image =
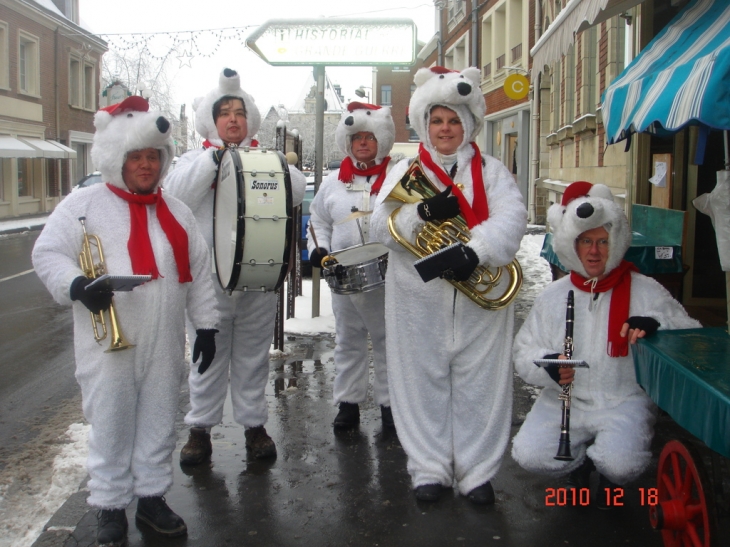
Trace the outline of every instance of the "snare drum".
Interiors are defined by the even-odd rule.
[[[331,259],[327,260],[323,264],[323,276],[333,293],[343,295],[372,291],[384,285],[388,256],[388,248],[379,243],[369,243],[334,252],[330,254]]]
[[[226,150],[221,159],[216,180],[214,206],[214,261],[220,285],[225,291],[275,291],[282,285],[289,268],[292,226],[292,208],[291,183],[287,163],[283,154],[274,150],[232,148]]]

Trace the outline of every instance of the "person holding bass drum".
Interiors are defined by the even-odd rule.
[[[355,102],[351,102],[342,116],[334,135],[339,148],[346,156],[339,169],[330,173],[323,181],[310,207],[310,231],[315,235],[307,238],[311,265],[321,267],[323,258],[331,252],[356,247],[349,252],[356,252],[370,241],[369,216],[357,213],[371,211],[386,175],[395,136],[395,129],[389,108]],[[358,426],[360,419],[360,404],[366,400],[369,373],[368,332],[372,341],[374,373],[373,395],[376,404],[380,406],[383,428],[393,428],[387,377],[385,347],[384,292],[383,283],[364,287],[355,280],[352,289],[339,294],[337,288],[333,286],[332,302],[336,328],[334,403],[339,405],[339,411],[334,421],[335,429],[346,429]],[[377,243],[371,243],[380,247],[387,257],[387,248]],[[380,275],[375,274],[378,281],[385,281]],[[346,268],[339,263],[335,268]]]
[[[595,468],[600,474],[595,502],[600,509],[610,507],[604,490],[633,481],[648,467],[651,457],[650,447],[657,408],[636,381],[629,345],[659,329],[680,329],[701,327],[658,282],[639,273],[635,266],[623,259],[632,237],[627,218],[607,186],[580,181],[567,186],[561,202],[552,205],[548,211],[548,221],[553,231],[553,247],[561,263],[570,270],[570,275],[548,285],[536,299],[528,316],[515,339],[513,356],[517,373],[528,383],[544,387],[513,441],[512,456],[525,470],[557,477],[567,475],[566,488],[589,488],[589,478]],[[588,368],[572,368],[551,364],[544,368],[536,366],[532,361],[543,359],[565,359],[566,297],[574,292],[572,344],[572,359],[587,362]],[[571,384],[569,446],[561,445],[566,436],[561,431],[563,386]]]
[[[256,459],[276,457],[276,445],[265,430],[268,414],[265,390],[269,373],[269,353],[275,326],[277,296],[275,292],[252,291],[227,293],[221,288],[217,275],[213,274],[218,309],[221,313],[220,331],[216,339],[218,350],[216,358],[204,376],[192,363],[189,378],[191,408],[185,418],[185,423],[191,426],[189,440],[181,450],[180,461],[181,465],[196,465],[208,460],[212,453],[210,429],[222,421],[223,409],[230,378],[230,385],[234,420],[245,427],[246,449]],[[258,146],[252,139],[260,127],[261,117],[253,98],[241,88],[239,73],[226,67],[220,75],[218,86],[194,101],[196,129],[205,140],[202,148],[185,153],[164,182],[165,189],[191,208],[210,250],[213,249],[215,184],[219,162],[226,148]],[[305,176],[290,165],[292,207],[302,202],[306,185]]]
[[[388,373],[393,416],[401,444],[405,450],[417,500],[434,502],[455,482],[460,493],[476,504],[493,504],[496,498],[491,481],[496,474],[509,439],[512,397],[512,370],[510,364],[514,315],[513,299],[522,277],[503,275],[494,290],[495,296],[506,285],[514,290],[500,302],[476,302],[466,294],[463,283],[458,290],[450,281],[469,282],[479,267],[505,267],[513,261],[526,227],[527,216],[522,197],[511,173],[498,159],[482,154],[474,142],[482,127],[486,108],[478,69],[471,67],[459,72],[440,67],[419,69],[414,78],[416,86],[409,105],[410,122],[422,141],[417,159],[400,161],[390,172],[377,200],[371,222],[374,238],[391,249],[385,286]],[[463,260],[426,283],[414,266],[416,259],[409,248],[428,236],[432,228],[439,232],[443,221],[463,216],[466,222],[461,233],[470,237],[466,245],[455,242],[450,246]],[[424,178],[434,189],[435,195],[411,203],[389,198],[401,191],[407,201]],[[420,163],[419,173],[407,174]],[[435,241],[433,247],[438,250],[441,242]],[[441,257],[434,249],[431,257]]]

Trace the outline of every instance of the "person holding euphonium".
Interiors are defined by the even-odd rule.
[[[610,507],[604,490],[633,481],[648,467],[651,457],[650,448],[656,411],[654,404],[637,383],[629,348],[637,339],[652,335],[658,329],[696,328],[700,326],[658,282],[640,274],[634,266],[623,259],[632,239],[628,221],[607,185],[573,182],[566,190],[560,203],[553,204],[548,211],[548,221],[553,232],[553,247],[561,263],[570,270],[570,275],[550,284],[536,299],[526,320],[515,338],[514,357],[516,371],[526,382],[545,387],[513,441],[512,456],[524,469],[557,477],[567,475],[566,487],[588,488],[590,475],[595,468],[599,473],[599,489],[595,502],[600,509]],[[569,292],[575,292],[572,359],[586,361],[590,368],[576,368],[553,365],[543,368],[532,363],[537,359],[566,359],[564,348],[565,302]],[[561,428],[561,388],[572,383],[570,413],[570,448],[572,459],[555,459]]]
[[[434,189],[412,202],[389,198],[405,184],[403,200],[414,194],[409,173],[415,162],[405,159],[392,169],[378,197],[370,225],[376,238],[390,248],[386,284],[386,342],[391,405],[398,436],[408,456],[408,468],[418,501],[435,501],[455,483],[460,493],[476,504],[494,504],[495,494],[491,482],[497,472],[509,438],[512,396],[512,372],[509,366],[514,319],[511,297],[493,306],[487,301],[483,307],[448,281],[468,282],[479,266],[505,266],[513,262],[526,226],[526,212],[519,189],[508,169],[496,158],[481,154],[474,141],[481,130],[486,109],[478,69],[472,67],[459,72],[439,67],[419,69],[414,78],[416,86],[409,105],[410,123],[421,138],[416,179],[426,178]],[[455,262],[426,283],[413,263],[418,260],[403,242],[413,247],[422,231],[456,216],[463,218],[469,242],[455,245]],[[502,284],[518,288],[518,280],[505,274],[494,292],[498,294]]]

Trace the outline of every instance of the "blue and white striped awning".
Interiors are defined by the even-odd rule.
[[[701,125],[704,134],[711,129],[730,129],[730,3],[726,0],[693,0],[653,39],[607,89],[603,96],[602,114],[608,144],[629,138],[633,132],[648,132],[663,135],[670,134],[692,124]]]

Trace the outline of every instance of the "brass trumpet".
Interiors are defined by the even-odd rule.
[[[81,268],[87,278],[94,279],[107,273],[101,242],[97,235],[88,235],[85,224],[85,217],[79,217],[84,235],[79,261]],[[135,346],[127,341],[121,331],[114,304],[113,299],[108,310],[111,335],[111,344],[105,353],[127,349]],[[90,312],[95,341],[99,342],[107,337],[108,333],[107,323],[103,310],[97,314]],[[98,261],[95,260],[92,246],[96,248],[98,256]]]
[[[522,269],[515,258],[511,263],[505,266],[493,267],[478,266],[467,281],[446,280],[481,307],[490,310],[497,310],[507,307],[517,295],[522,285]],[[395,221],[400,207],[392,212],[388,219],[388,227],[393,239],[419,258],[423,258],[449,245],[459,242],[466,244],[470,241],[471,235],[466,223],[461,215],[445,221],[428,222],[417,236],[415,246],[397,232]],[[424,173],[418,158],[416,157],[405,174],[387,197],[403,203],[417,203],[440,192]],[[506,292],[490,300],[487,296],[501,280],[504,271],[510,277]]]

